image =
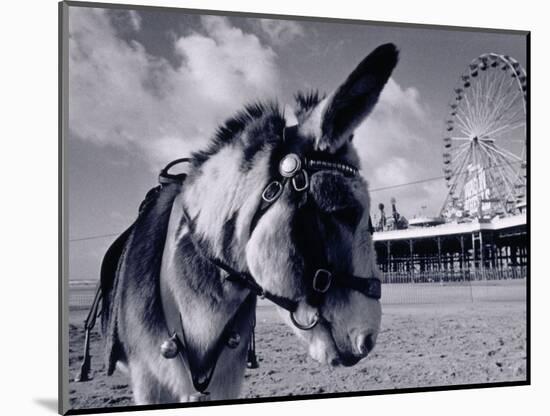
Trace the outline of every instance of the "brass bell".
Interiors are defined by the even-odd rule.
[[[228,337],[227,342],[227,346],[232,349],[236,348],[239,345],[240,341],[240,335],[236,332],[231,332]]]
[[[178,353],[178,345],[176,341],[177,337],[176,333],[173,336],[166,340],[162,343],[160,348],[161,354],[164,358],[168,359],[172,359],[176,357]]]

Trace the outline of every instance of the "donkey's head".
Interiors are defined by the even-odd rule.
[[[195,155],[195,172],[189,177],[183,201],[194,221],[194,231],[205,244],[211,256],[218,258],[237,270],[248,272],[265,291],[294,305],[292,320],[287,312],[283,314],[299,336],[308,343],[310,355],[318,361],[334,364],[353,365],[373,349],[380,326],[381,308],[377,299],[356,288],[358,280],[352,285],[343,284],[344,276],[360,276],[374,280],[378,277],[370,229],[369,209],[370,205],[366,181],[358,174],[359,160],[352,142],[354,130],[372,110],[397,61],[397,51],[394,45],[388,44],[379,47],[365,58],[333,94],[323,98],[315,93],[297,95],[297,126],[286,127],[286,121],[276,105],[256,104],[247,108],[220,128],[210,148]],[[309,331],[302,328],[316,324]]]

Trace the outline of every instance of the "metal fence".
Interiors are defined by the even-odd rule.
[[[527,276],[527,266],[518,266],[499,269],[465,269],[432,271],[392,272],[383,272],[383,283],[395,284],[412,283],[445,283],[466,282],[485,281],[506,280],[525,279]]]
[[[97,287],[96,285],[92,284],[88,284],[84,285],[80,284],[75,284],[73,285],[69,285],[69,307],[72,309],[86,309],[90,307],[94,299]]]
[[[526,281],[527,271],[526,267],[514,267],[502,269],[433,271],[419,273],[395,272],[387,272],[383,274],[382,304],[417,304],[456,303],[486,301],[521,301],[526,299]],[[71,309],[80,310],[89,308],[93,300],[96,287],[92,285],[71,287],[69,293],[69,305]]]
[[[451,270],[416,272],[383,272],[382,303],[388,305],[413,304],[450,304],[480,302],[508,302],[525,301],[527,294],[527,268],[522,266],[499,269]]]

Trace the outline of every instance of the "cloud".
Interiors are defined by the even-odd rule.
[[[403,213],[409,217],[417,213],[422,205],[429,205],[428,213],[437,214],[445,192],[444,181],[425,182],[420,184],[377,191],[375,190],[436,176],[441,173],[441,144],[439,140],[439,123],[433,121],[430,110],[423,104],[419,91],[413,87],[403,88],[391,77],[381,95],[378,103],[373,111],[355,133],[354,141],[362,162],[363,172],[373,190],[372,195],[373,205],[383,201],[388,206],[390,197],[395,196]]]
[[[291,42],[300,37],[304,36],[305,33],[303,28],[299,23],[286,20],[262,19],[258,20],[261,29],[269,38],[274,45],[283,45]]]
[[[109,18],[113,26],[121,33],[132,34],[141,30],[142,19],[139,13],[134,10],[112,9],[105,12]]]
[[[134,10],[131,10],[127,13],[129,13],[130,21],[134,30],[138,32],[141,28],[141,18],[138,12]]]
[[[180,64],[174,67],[166,59],[149,54],[141,43],[119,38],[112,20],[103,9],[70,8],[69,31],[69,130],[75,137],[105,146],[117,146],[136,152],[149,162],[154,170],[167,162],[205,145],[217,126],[245,103],[258,98],[275,95],[279,89],[279,74],[275,61],[277,56],[272,49],[262,44],[257,37],[231,25],[227,19],[219,17],[203,17],[201,34],[197,32],[174,39],[173,52],[180,60]],[[141,20],[136,13],[130,20],[135,30],[141,28]]]
[[[277,55],[270,47],[262,43],[258,36],[231,25],[227,18],[206,16],[200,20],[200,30],[173,39],[172,50],[176,65],[161,57],[151,55],[141,43],[131,40],[128,30],[141,30],[143,23],[139,14],[125,13],[115,18],[104,9],[70,8],[69,31],[69,127],[72,136],[103,146],[117,146],[146,160],[154,171],[172,159],[184,156],[206,144],[216,127],[245,103],[255,99],[276,96],[280,91],[281,77],[276,64]],[[411,87],[405,88],[390,78],[373,112],[357,130],[354,140],[363,163],[363,170],[373,189],[435,176],[434,172],[440,173],[441,153],[439,137],[439,123],[435,123],[418,90]],[[441,183],[431,183],[373,193],[373,202],[389,200],[389,196],[396,196],[409,215],[426,202],[434,213],[440,206],[445,190]],[[302,27],[293,22],[263,19],[260,23],[265,33],[269,35],[273,44],[289,41],[303,35]],[[125,37],[119,35],[122,26]]]

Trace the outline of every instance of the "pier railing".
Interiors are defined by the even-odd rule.
[[[517,266],[498,269],[476,269],[425,271],[411,271],[383,272],[383,283],[444,283],[467,282],[483,281],[504,280],[525,279],[527,276],[527,266]]]

